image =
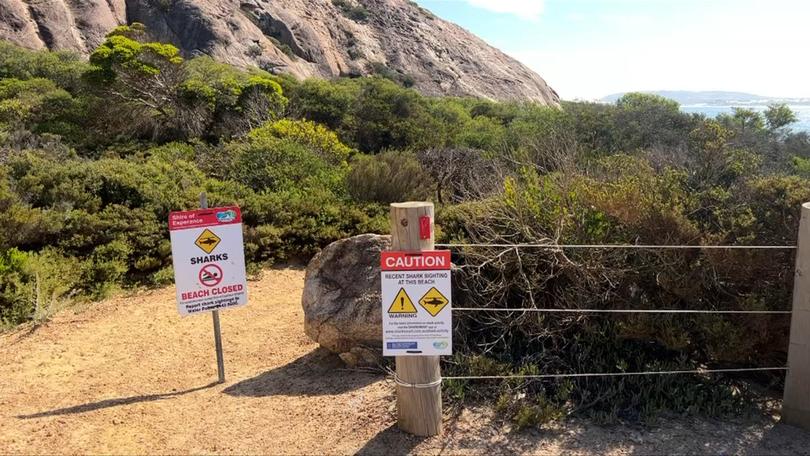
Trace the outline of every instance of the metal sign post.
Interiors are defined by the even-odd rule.
[[[225,383],[224,363],[219,314],[220,310],[245,306],[248,302],[248,293],[241,211],[238,206],[209,208],[206,194],[202,192],[199,199],[200,209],[189,211],[173,211],[169,213],[169,230],[171,242],[178,313],[183,317],[206,312],[212,313],[219,383]]]
[[[214,336],[217,361],[218,379],[219,383],[224,383],[225,381],[224,361],[221,334],[219,311],[215,309],[212,313]],[[200,209],[208,209],[207,196],[205,192],[200,193]]]

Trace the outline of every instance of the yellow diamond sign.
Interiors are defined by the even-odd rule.
[[[444,296],[434,287],[429,290],[419,301],[419,304],[429,313],[434,317],[438,315],[442,310],[449,303],[448,299]]]
[[[222,240],[218,236],[208,229],[206,229],[196,238],[195,244],[206,253],[208,254],[212,253]]]

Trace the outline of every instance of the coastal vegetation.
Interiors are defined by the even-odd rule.
[[[63,52],[31,51],[0,42],[0,320],[6,326],[41,320],[70,301],[100,299],[116,289],[170,284],[172,277],[167,221],[169,211],[196,207],[199,192],[205,191],[212,206],[236,204],[244,209],[246,258],[253,274],[270,263],[307,260],[330,241],[365,232],[387,232],[387,203],[418,198],[436,201],[439,239],[464,243],[791,245],[796,241],[800,204],[810,200],[810,135],[789,130],[796,117],[785,106],[773,105],[764,115],[744,108],[714,119],[681,112],[676,102],[653,95],[630,93],[613,104],[565,102],[559,107],[464,98],[422,96],[398,76],[295,81],[292,77],[226,65],[205,57],[184,58],[174,46],[150,41],[147,30],[137,25],[116,28],[87,61]],[[794,265],[792,251],[649,251],[467,248],[453,253],[458,269],[456,300],[471,307],[660,308],[738,310],[788,310]],[[783,316],[558,316],[487,313],[457,316],[456,356],[445,363],[447,373],[483,375],[656,370],[785,365],[789,319]],[[445,392],[451,400],[490,400],[520,425],[534,425],[575,411],[602,419],[653,419],[660,410],[714,414],[737,413],[752,403],[751,381],[767,388],[783,381],[779,376],[647,377],[492,383],[449,382]]]

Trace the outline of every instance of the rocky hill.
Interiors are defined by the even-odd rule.
[[[173,42],[188,56],[207,54],[219,60],[238,65],[256,65],[277,73],[287,72],[299,77],[357,76],[379,73],[398,79],[428,95],[470,95],[502,100],[530,100],[553,105],[559,102],[558,96],[539,75],[459,26],[443,20],[409,0],[24,0],[0,0],[0,37],[29,48],[68,49],[87,55],[103,40],[105,34],[117,25],[135,22],[145,23],[157,40]]]

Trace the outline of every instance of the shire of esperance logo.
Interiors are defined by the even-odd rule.
[[[447,348],[448,344],[448,342],[446,341],[434,341],[433,344],[434,348],[439,349],[443,349]]]
[[[236,212],[233,210],[229,210],[225,211],[217,212],[216,215],[217,219],[219,223],[225,223],[233,221],[236,219]]]

